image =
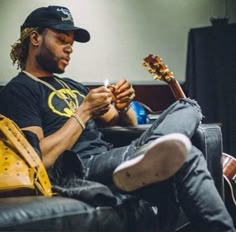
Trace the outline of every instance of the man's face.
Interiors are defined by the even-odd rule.
[[[36,57],[36,60],[39,66],[46,71],[52,73],[59,73],[59,74],[64,72],[66,67],[69,63],[70,58],[70,54],[73,52],[72,47],[74,40],[74,33],[72,32],[60,32],[55,30],[49,29],[47,29],[43,32],[42,37],[42,41],[40,45],[39,52]]]

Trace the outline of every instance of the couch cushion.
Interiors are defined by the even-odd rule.
[[[80,201],[67,198],[57,197],[47,198],[49,197],[16,197],[14,198],[4,198],[0,199],[0,210],[1,214],[0,221],[0,230],[4,229],[25,231],[26,230],[49,231],[63,231],[61,230],[70,231],[101,231],[108,230],[111,225],[113,231],[122,231],[123,223],[121,223],[119,216],[117,212],[108,208],[94,208]],[[98,223],[98,221],[102,221],[102,223]]]
[[[152,209],[147,203],[137,201],[124,203],[115,207],[93,207],[87,204],[77,200],[57,196],[53,197],[35,196],[30,197],[22,197],[0,198],[0,231],[113,231],[144,231],[144,228],[148,228],[145,231],[156,231],[157,222],[156,218],[157,216]]]

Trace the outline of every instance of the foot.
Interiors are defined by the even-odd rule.
[[[179,133],[174,133],[172,134],[166,135],[153,141],[140,149],[135,157],[135,158],[124,162],[115,169],[113,173],[113,180],[116,186],[120,189],[127,192],[133,191],[148,185],[168,179],[172,176],[181,168],[185,161],[187,155],[191,148],[191,143],[189,139],[184,135]]]

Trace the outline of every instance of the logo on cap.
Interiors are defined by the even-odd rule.
[[[57,8],[57,11],[60,12],[61,12],[65,15],[67,16],[65,17],[61,17],[61,20],[64,21],[72,21],[73,23],[73,19],[71,14],[69,10],[65,8]]]

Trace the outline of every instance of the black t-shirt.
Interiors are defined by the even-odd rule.
[[[47,86],[30,78],[24,73],[20,73],[10,81],[0,92],[0,113],[10,118],[17,123],[20,128],[32,126],[37,126],[42,127],[45,137],[57,131],[68,119],[71,115],[71,112],[68,106],[64,100],[60,98],[56,92],[61,91],[66,95],[69,94],[65,87],[50,77],[39,78],[51,85],[58,91],[54,91]],[[90,155],[98,154],[109,149],[111,145],[102,140],[102,135],[97,128],[95,121],[92,119],[86,123],[86,129],[84,130],[72,149],[79,154],[82,159]],[[81,84],[68,78],[61,78],[57,77],[58,79],[63,80],[77,97],[79,106],[88,92],[87,88]]]

